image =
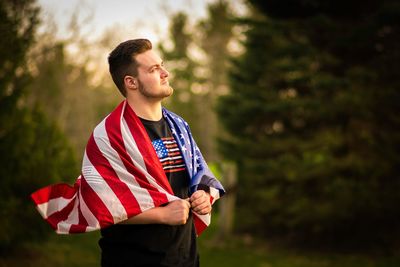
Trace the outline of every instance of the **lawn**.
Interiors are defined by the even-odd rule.
[[[248,238],[232,238],[227,242],[216,241],[213,234],[214,230],[210,228],[208,232],[199,238],[201,266],[206,267],[240,266],[263,267],[400,267],[400,257],[390,257],[347,254],[333,254],[310,252],[299,252],[271,247],[268,243],[255,242]],[[99,266],[99,258],[100,252],[97,243],[99,236],[99,232],[95,232],[77,235],[59,235],[53,234],[46,242],[27,245],[25,252],[11,256],[7,259],[0,259],[0,267],[11,267],[90,267]]]
[[[0,259],[0,267],[71,267],[91,267],[100,266],[100,251],[97,243],[99,236],[99,232],[92,232],[90,233],[71,235],[62,235],[52,234],[47,241],[40,243],[27,244],[21,255],[20,253],[11,256],[7,259]]]

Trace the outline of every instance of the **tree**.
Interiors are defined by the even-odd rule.
[[[289,1],[250,1],[254,7],[254,18],[241,21],[250,27],[246,34],[246,52],[241,58],[234,60],[230,78],[232,91],[230,95],[221,98],[218,107],[218,113],[231,137],[221,141],[221,148],[224,155],[238,162],[239,182],[238,210],[241,229],[266,236],[284,236],[295,241],[306,241],[310,244],[343,246],[350,245],[386,245],[398,240],[400,230],[394,219],[400,215],[399,203],[400,178],[396,170],[400,160],[400,122],[396,117],[400,110],[394,99],[400,99],[399,77],[395,73],[399,66],[399,48],[394,34],[399,30],[400,5],[394,1],[345,2],[341,1]]]
[[[51,120],[55,121],[68,138],[74,148],[76,157],[81,161],[86,144],[91,132],[96,124],[115,107],[120,100],[118,91],[114,88],[106,67],[107,59],[105,52],[110,50],[111,45],[106,43],[111,37],[109,33],[104,34],[94,47],[88,39],[88,35],[82,34],[79,19],[79,13],[72,14],[67,36],[64,40],[54,37],[58,28],[47,21],[43,23],[42,31],[37,37],[37,41],[29,53],[29,65],[32,70],[33,78],[28,87],[29,94],[27,98],[30,106],[38,106],[47,114]],[[102,53],[104,57],[99,57]]]
[[[39,107],[48,115],[51,120],[55,121],[69,139],[75,150],[77,158],[82,159],[83,153],[88,139],[93,128],[100,119],[99,108],[107,99],[101,99],[102,93],[100,90],[95,90],[94,86],[89,84],[90,73],[85,69],[85,65],[80,65],[71,63],[65,50],[66,43],[54,40],[48,41],[37,48],[31,61],[31,65],[35,66],[35,74],[28,88],[30,93],[28,97],[30,105]],[[84,50],[80,52],[84,55]]]
[[[208,17],[199,23],[201,46],[206,55],[206,61],[202,66],[207,74],[202,83],[205,92],[201,95],[202,99],[202,103],[201,107],[203,119],[200,121],[202,130],[203,144],[203,151],[209,160],[216,161],[218,157],[218,152],[215,144],[217,136],[221,135],[222,129],[218,125],[215,110],[215,105],[217,97],[224,94],[228,91],[227,77],[230,53],[228,46],[233,36],[232,29],[233,25],[228,4],[226,1],[220,0],[208,5]]]
[[[208,16],[194,26],[194,34],[188,33],[190,28],[187,15],[181,12],[173,15],[170,30],[171,49],[161,43],[159,47],[166,61],[172,77],[172,84],[175,90],[174,96],[167,100],[167,106],[179,113],[188,121],[203,153],[208,160],[216,161],[218,157],[215,142],[216,137],[219,133],[214,107],[217,96],[227,92],[227,81],[228,57],[230,52],[228,46],[233,35],[229,6],[226,1],[218,1],[208,6]]]
[[[172,16],[170,28],[170,40],[172,44],[171,48],[168,48],[161,43],[159,47],[163,57],[167,64],[167,68],[171,75],[171,84],[174,89],[174,95],[166,100],[166,106],[176,113],[181,115],[191,126],[193,134],[196,138],[201,135],[201,130],[197,122],[201,116],[199,116],[198,103],[199,98],[192,90],[194,86],[199,83],[199,78],[196,77],[195,70],[198,66],[198,63],[189,55],[189,51],[192,44],[192,35],[186,32],[188,27],[189,27],[187,15],[181,12],[180,12]],[[202,147],[203,140],[201,138],[197,139],[200,147]]]
[[[2,37],[0,44],[0,158],[2,165],[0,172],[0,187],[1,193],[0,207],[2,219],[0,223],[2,230],[0,237],[0,254],[4,254],[24,242],[29,240],[43,238],[50,229],[45,223],[29,201],[30,193],[42,186],[77,174],[75,161],[70,147],[67,141],[56,125],[47,119],[42,111],[36,108],[30,109],[26,104],[27,86],[32,80],[26,64],[27,54],[34,41],[35,30],[39,23],[38,19],[39,9],[33,0],[22,0],[18,1],[0,1],[0,30]],[[31,227],[26,227],[28,222]]]

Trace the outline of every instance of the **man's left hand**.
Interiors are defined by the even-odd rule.
[[[194,192],[190,198],[191,208],[197,213],[201,215],[204,215],[210,213],[212,208],[211,206],[209,193],[208,193],[203,190],[199,190],[195,192]]]

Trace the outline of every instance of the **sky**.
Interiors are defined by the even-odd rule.
[[[143,37],[155,42],[167,37],[168,33],[169,16],[179,11],[183,11],[189,15],[189,20],[193,22],[201,18],[205,18],[207,14],[206,8],[209,3],[214,2],[214,0],[131,0],[37,0],[42,9],[42,14],[46,17],[51,17],[57,25],[58,30],[57,34],[61,38],[66,35],[68,24],[71,19],[72,14],[78,14],[78,20],[83,31],[90,37],[95,38],[101,35],[104,31],[117,28],[124,37],[129,38]],[[239,3],[240,1],[229,1]]]
[[[40,7],[43,31],[55,35],[57,40],[67,40],[72,36],[68,26],[73,15],[76,14],[80,34],[89,44],[89,49],[83,50],[86,56],[82,56],[81,49],[77,43],[67,42],[66,50],[71,61],[78,64],[86,63],[87,69],[96,72],[94,83],[101,82],[101,77],[109,71],[106,59],[110,49],[119,43],[129,39],[142,38],[149,39],[155,48],[159,42],[167,41],[164,45],[168,46],[169,24],[171,16],[182,10],[188,15],[189,23],[193,25],[201,19],[207,17],[207,5],[218,0],[99,0],[37,0]],[[242,0],[229,0],[230,8],[237,14],[246,13]],[[108,31],[109,39],[100,38]],[[50,27],[51,23],[55,24],[57,31]],[[97,44],[103,40],[106,44]]]

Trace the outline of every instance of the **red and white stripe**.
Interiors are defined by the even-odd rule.
[[[161,164],[153,148],[150,140],[140,120],[124,100],[119,106],[96,127],[88,142],[84,156],[81,174],[74,185],[60,184],[51,185],[34,192],[31,196],[43,218],[60,234],[87,232],[106,227],[123,221],[142,212],[177,199],[174,195]],[[202,215],[194,214],[197,233],[199,234],[210,224],[210,215]],[[211,188],[211,203],[220,196],[217,189]]]
[[[210,225],[211,221],[211,214],[201,215],[194,212],[193,211],[195,230],[196,228],[196,234],[199,235]],[[210,187],[210,200],[211,204],[215,203],[216,200],[220,198],[220,195],[219,190],[212,187]]]

